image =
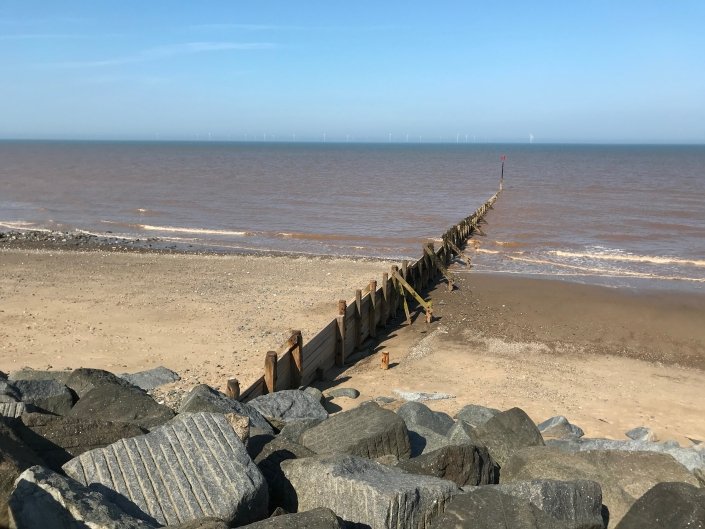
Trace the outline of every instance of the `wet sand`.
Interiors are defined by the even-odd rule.
[[[458,267],[459,288],[447,293],[444,283],[431,292],[436,320],[428,327],[420,318],[411,325],[392,330],[374,350],[378,352],[339,375],[339,379],[327,385],[351,386],[363,390],[363,398],[384,395],[395,397],[394,390],[451,393],[456,398],[426,402],[430,407],[454,414],[463,404],[472,403],[503,409],[521,406],[537,423],[555,415],[565,415],[592,437],[624,438],[624,432],[639,425],[652,428],[661,440],[674,439],[688,447],[690,439],[705,440],[705,417],[701,409],[705,396],[705,296],[676,292],[636,292],[564,282],[465,272]],[[389,351],[392,368],[385,372],[379,368],[379,351]],[[343,399],[335,400],[345,408],[351,404]]]
[[[702,404],[705,398],[705,295],[619,290],[563,282],[471,273],[457,266],[458,289],[447,293],[444,283],[430,293],[436,319],[429,327],[420,318],[411,326],[391,327],[380,343],[369,346],[377,352],[320,386],[353,386],[362,392],[361,399],[394,394],[393,389],[450,393],[456,398],[428,403],[431,407],[453,413],[467,402],[505,409],[519,405],[537,422],[561,413],[586,430],[586,435],[623,438],[623,432],[635,426],[650,426],[661,439],[676,439],[684,445],[705,438]],[[184,390],[199,382],[223,388],[228,377],[238,377],[244,387],[261,375],[265,352],[280,347],[290,329],[300,329],[307,340],[335,315],[338,298],[351,299],[354,290],[381,276],[392,263],[377,261],[275,256],[167,254],[124,252],[1,249],[0,254],[0,370],[9,371],[25,366],[41,369],[97,367],[120,373],[165,365],[183,376],[176,389]],[[379,354],[389,350],[393,368],[384,372],[379,367]],[[340,398],[334,402],[345,409],[360,402]]]

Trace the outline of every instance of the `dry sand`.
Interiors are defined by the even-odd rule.
[[[330,372],[320,387],[353,386],[362,392],[361,400],[335,399],[342,409],[379,395],[395,396],[393,389],[450,393],[456,398],[428,403],[433,408],[453,413],[464,404],[473,403],[504,409],[519,405],[537,422],[561,413],[586,430],[586,435],[622,438],[625,430],[641,425],[653,428],[661,439],[675,439],[687,446],[690,439],[705,440],[705,296],[662,292],[640,293],[560,282],[467,273],[459,268],[459,288],[448,293],[443,285],[431,292],[436,319],[429,327],[420,318],[411,326],[393,326],[379,344],[369,344],[376,353],[340,373]],[[261,375],[265,351],[280,347],[290,329],[301,329],[306,340],[335,315],[338,298],[350,299],[354,291],[388,270],[391,263],[300,257],[220,256],[92,251],[84,252],[0,249],[0,370],[9,371],[25,366],[56,369],[97,367],[125,373],[163,365],[182,374],[181,390],[201,381],[222,389],[227,378],[237,376],[244,387]],[[392,368],[386,372],[379,369],[380,350],[390,351]]]
[[[266,351],[278,349],[287,340],[289,329],[301,330],[305,340],[315,334],[337,314],[337,300],[354,298],[354,291],[388,270],[391,263],[379,261],[237,255],[229,256],[95,251],[85,252],[1,249],[0,254],[0,370],[11,371],[26,366],[37,369],[100,368],[119,373],[136,371],[162,365],[181,373],[184,386],[201,382],[222,388],[229,377],[238,377],[243,389],[262,375]]]

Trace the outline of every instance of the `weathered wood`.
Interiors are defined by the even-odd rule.
[[[293,331],[289,339],[290,351],[290,388],[295,389],[301,386],[303,370],[303,340],[301,331]]]
[[[266,393],[272,393],[276,391],[277,373],[277,353],[274,351],[268,351],[265,358],[265,372],[264,377]]]
[[[242,391],[239,400],[242,402],[246,402],[252,399],[265,393],[265,389],[264,376],[261,376],[249,387],[246,390]]]
[[[339,300],[338,303],[338,315],[344,315],[347,308],[347,304],[346,300]]]
[[[362,289],[357,289],[355,295],[355,308],[356,306],[355,315],[355,348],[358,349],[360,348],[362,341]]]
[[[346,354],[345,348],[346,334],[345,315],[344,314],[337,316],[336,348],[335,355],[335,365],[339,367],[343,366],[345,362]]]
[[[390,303],[389,280],[389,275],[385,272],[382,279],[382,291],[381,314],[381,320],[380,324],[386,327],[388,321],[390,317]]]
[[[395,273],[395,276],[399,282],[417,301],[421,305],[425,308],[429,308],[431,306],[431,302],[423,299],[402,277]]]
[[[398,283],[394,274],[396,273],[399,274],[399,267],[394,264],[391,268],[391,278],[392,286],[391,293],[392,297],[391,308],[391,312],[392,316],[396,316],[398,312],[401,300],[399,296],[398,289]]]
[[[368,331],[370,337],[375,338],[376,334],[377,306],[376,300],[377,294],[377,280],[371,280],[369,284],[370,300],[368,314],[369,321],[368,325],[369,327]]]
[[[237,378],[232,378],[227,381],[226,388],[226,395],[230,398],[236,400],[240,398],[240,386],[239,382]]]
[[[381,368],[385,370],[389,369],[389,353],[385,351],[381,353]]]
[[[454,279],[451,273],[445,268],[436,255],[433,251],[431,246],[426,246],[426,253],[435,266],[445,277],[448,283],[448,290],[453,291]]]
[[[449,244],[451,248],[456,254],[463,262],[465,266],[469,266],[471,263],[471,259],[465,255],[463,251],[456,245],[453,243],[449,241]]]

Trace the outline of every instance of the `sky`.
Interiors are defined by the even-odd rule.
[[[359,0],[352,2],[122,0],[118,1],[0,0],[0,139],[68,139],[338,141],[641,143],[705,143],[705,4],[702,0],[650,1],[488,1],[438,2]]]

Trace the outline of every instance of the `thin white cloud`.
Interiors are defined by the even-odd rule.
[[[55,63],[44,65],[59,68],[84,68],[101,67],[137,63],[146,62],[178,56],[211,52],[260,50],[271,49],[276,46],[272,43],[253,42],[249,43],[227,42],[190,42],[185,43],[151,48],[139,51],[134,54],[97,60],[85,61],[71,61]]]
[[[386,31],[399,28],[398,26],[386,25],[354,26],[309,26],[287,25],[253,24],[225,23],[213,23],[211,24],[201,24],[189,26],[191,30],[202,31],[236,30],[251,31],[319,31],[328,32],[343,31],[358,32],[381,31]]]

